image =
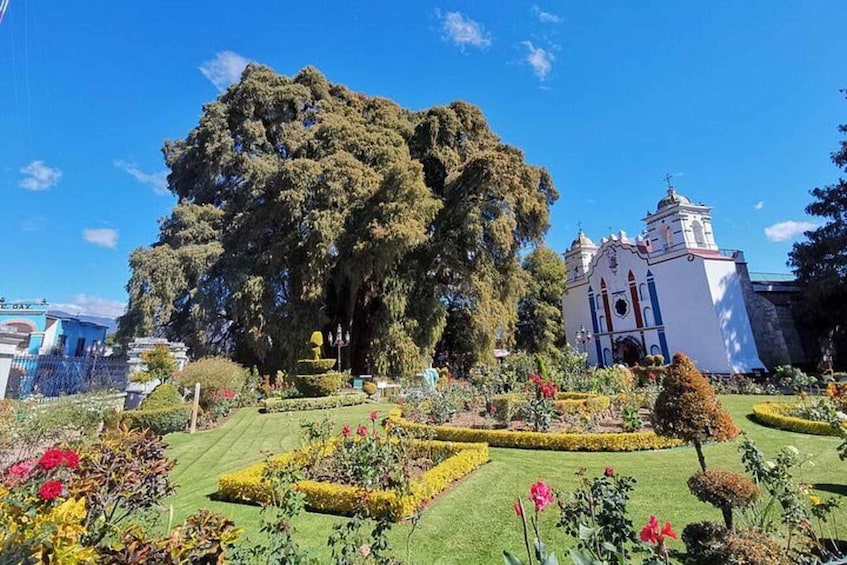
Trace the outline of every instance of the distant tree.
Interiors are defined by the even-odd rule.
[[[308,67],[291,79],[262,66],[249,65],[238,82],[205,108],[199,123],[184,139],[167,142],[163,151],[170,170],[169,188],[180,199],[170,219],[163,223],[157,243],[132,253],[128,312],[121,320],[121,339],[152,333],[185,341],[195,355],[229,353],[246,365],[257,365],[265,371],[294,365],[316,324],[325,334],[340,325],[351,333],[352,343],[347,350],[354,373],[408,374],[419,369],[445,331],[450,304],[469,312],[463,354],[475,358],[490,356],[498,327],[514,328],[517,302],[524,290],[518,255],[526,246],[540,242],[547,228],[549,207],[558,196],[547,171],[525,164],[522,152],[499,141],[479,109],[462,101],[413,113],[386,99],[354,93]]]
[[[565,346],[564,324],[562,309],[562,300],[566,285],[566,268],[564,260],[558,253],[546,246],[540,245],[524,259],[522,266],[526,277],[526,293],[518,303],[517,347],[531,353],[544,352]]]
[[[657,434],[684,440],[694,445],[702,472],[707,471],[702,445],[709,441],[726,441],[737,437],[739,432],[727,411],[721,405],[713,388],[697,369],[694,363],[684,353],[675,353],[667,375],[663,380],[662,387],[654,407],[653,425]]]
[[[805,326],[817,336],[825,352],[832,354],[840,367],[847,365],[847,286],[847,180],[840,178],[835,184],[815,188],[810,191],[815,200],[805,208],[807,213],[828,220],[822,225],[805,233],[807,240],[795,243],[787,261],[803,288],[802,300],[798,306],[798,313]],[[841,140],[839,149],[831,155],[833,163],[843,171],[847,171],[847,140]],[[838,127],[840,133],[847,134],[847,123]]]

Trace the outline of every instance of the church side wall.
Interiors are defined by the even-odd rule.
[[[569,289],[563,299],[563,311],[565,334],[568,343],[576,349],[582,351],[582,345],[575,342],[574,336],[582,325],[591,332],[592,336],[596,334],[590,318],[588,295],[588,284],[583,284]],[[592,341],[586,344],[589,364],[594,365],[599,364]]]
[[[705,260],[703,264],[726,353],[732,373],[748,373],[765,368],[759,357],[745,302],[740,279],[737,273],[734,261]]]

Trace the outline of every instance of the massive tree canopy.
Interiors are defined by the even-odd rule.
[[[165,143],[169,188],[180,199],[170,218],[163,220],[158,241],[132,253],[128,313],[119,321],[122,339],[152,332],[186,341],[194,355],[228,352],[241,361],[270,369],[290,366],[303,350],[312,329],[350,328],[352,343],[347,352],[354,372],[404,374],[417,370],[438,344],[452,309],[465,310],[464,327],[473,356],[481,359],[490,350],[498,327],[514,328],[517,301],[524,292],[518,253],[526,246],[540,241],[548,226],[548,209],[558,195],[546,170],[526,164],[520,150],[500,142],[479,109],[462,101],[413,113],[386,99],[358,94],[330,81],[310,67],[291,79],[262,66],[249,65],[239,82],[205,107],[199,123],[184,139]]]
[[[834,354],[836,363],[840,369],[847,367],[847,180],[839,178],[836,183],[828,186],[815,188],[810,191],[815,200],[805,208],[807,213],[827,220],[824,224],[806,233],[807,241],[795,243],[789,255],[789,265],[793,267],[796,277],[804,286],[803,298],[799,306],[800,314],[806,326],[814,332],[820,341],[823,353]],[[832,161],[839,168],[847,172],[847,140],[842,140],[839,149],[832,154]],[[843,134],[847,134],[847,123],[837,129]]]
[[[523,268],[527,276],[526,294],[520,299],[518,306],[517,347],[531,353],[544,352],[565,347],[564,323],[562,305],[562,299],[566,289],[566,265],[561,255],[544,245],[538,247],[523,260]]]

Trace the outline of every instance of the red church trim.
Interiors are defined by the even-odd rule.
[[[643,327],[643,320],[639,300],[635,278],[631,270],[629,271],[628,278],[630,287],[631,299],[633,305],[637,329]]]
[[[614,332],[609,300],[605,280],[601,277],[601,291],[605,315],[607,322],[607,332]]]

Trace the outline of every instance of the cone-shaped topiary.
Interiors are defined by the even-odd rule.
[[[684,353],[676,353],[654,407],[653,423],[656,434],[686,440],[695,446],[702,471],[707,471],[701,445],[708,441],[726,441],[738,437],[738,430],[728,413],[721,405],[712,387],[700,373],[692,361]]]
[[[733,529],[733,509],[745,508],[755,502],[761,495],[759,488],[749,479],[734,472],[709,470],[698,473],[689,478],[688,485],[691,492],[701,501],[715,506],[721,509],[727,529]]]

